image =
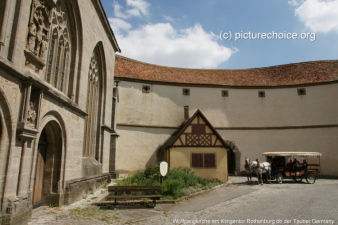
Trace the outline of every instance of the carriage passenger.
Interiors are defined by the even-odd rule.
[[[303,170],[307,170],[307,167],[308,165],[305,159],[303,161],[302,168]]]
[[[295,158],[293,162],[292,163],[292,167],[293,171],[297,171],[298,169],[298,165],[300,165],[299,161]]]
[[[286,168],[287,170],[291,170],[292,168],[292,160],[290,160],[288,164],[287,162]]]
[[[285,166],[285,159],[280,157],[279,159],[278,157],[278,167],[280,167],[284,168]]]

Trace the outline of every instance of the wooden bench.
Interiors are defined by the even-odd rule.
[[[156,191],[161,191],[161,186],[159,185],[155,185],[157,186],[108,186],[108,191],[109,195],[105,198],[108,200],[109,199],[114,199],[114,209],[116,208],[117,200],[118,199],[136,199],[149,198],[153,200],[153,207],[157,206],[156,205],[156,200],[159,200],[162,196],[163,195],[155,194]],[[131,192],[141,192],[144,194],[131,194]]]

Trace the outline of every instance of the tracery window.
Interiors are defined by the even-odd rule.
[[[92,56],[90,65],[88,78],[87,103],[86,109],[88,116],[86,117],[85,136],[85,141],[84,145],[83,156],[97,159],[98,154],[96,150],[96,146],[98,135],[99,137],[98,130],[99,110],[98,112],[99,104],[100,83],[101,71],[97,55],[94,50],[94,52]]]
[[[67,14],[66,14],[63,6],[59,0],[56,4],[53,0],[32,0],[31,11],[28,27],[27,41],[25,50],[26,66],[34,70],[49,83],[58,89],[64,92],[67,92],[68,75],[70,48],[70,41]]]
[[[47,61],[46,76],[46,81],[61,91],[66,91],[66,81],[68,77],[67,74],[67,70],[69,62],[70,46],[66,15],[60,6],[57,6],[52,12],[52,16],[51,18],[53,31],[51,35],[50,41],[49,52]]]

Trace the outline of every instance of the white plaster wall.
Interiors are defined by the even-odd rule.
[[[199,108],[202,112],[222,136],[227,140],[235,141],[241,153],[241,164],[245,156],[252,158],[262,158],[261,153],[267,151],[318,151],[323,153],[322,162],[322,173],[328,175],[338,175],[338,169],[335,162],[338,157],[337,151],[338,121],[338,103],[336,99],[338,95],[338,84],[334,83],[322,85],[300,87],[306,89],[306,95],[297,95],[297,87],[257,89],[213,88],[163,85],[121,81],[119,85],[120,100],[117,115],[118,132],[121,136],[118,140],[118,164],[123,163],[127,165],[132,165],[129,170],[143,170],[144,164],[138,162],[139,157],[131,153],[130,149],[139,148],[149,157],[157,149],[153,147],[164,143],[157,133],[157,129],[164,129],[168,126],[172,129],[166,129],[168,134],[172,133],[173,127],[177,128],[184,120],[184,106],[190,106],[190,117]],[[149,126],[149,128],[144,127],[143,132],[151,134],[155,137],[146,138],[135,131],[135,125],[142,126]],[[151,85],[151,93],[142,93],[142,85]],[[190,88],[190,96],[182,96],[182,88]],[[222,97],[221,90],[229,90],[229,97]],[[258,98],[258,91],[265,91],[266,98]],[[135,139],[138,141],[132,141],[127,138]],[[244,170],[242,163],[240,168]],[[129,168],[126,165],[123,169]],[[118,169],[123,168],[118,165]]]
[[[300,96],[297,93],[297,87],[291,88],[265,89],[242,89],[191,87],[156,85],[151,85],[151,93],[147,94],[141,92],[142,85],[148,85],[144,83],[122,82],[119,85],[120,101],[117,118],[119,123],[124,124],[151,125],[162,126],[176,126],[182,123],[183,117],[183,106],[189,106],[191,115],[199,108],[212,124],[216,127],[272,127],[322,125],[334,124],[338,124],[338,102],[334,100],[338,94],[338,84],[333,84],[313,86],[306,87],[306,95]],[[182,88],[190,88],[190,96],[182,96]],[[258,97],[258,91],[264,90],[266,95],[265,99]],[[221,90],[229,90],[229,97],[222,97]]]
[[[241,161],[240,167],[244,172],[244,157],[249,157],[252,161],[257,158],[261,161],[265,161],[265,157],[261,155],[263,152],[272,151],[299,151],[320,152],[324,155],[320,158],[321,164],[322,174],[338,176],[338,166],[336,162],[338,161],[337,147],[338,127],[333,128],[320,128],[298,129],[259,130],[218,130],[221,136],[229,140],[235,141],[236,145],[241,153]],[[317,157],[309,157],[309,160],[314,160],[314,162],[318,162]]]
[[[143,170],[150,166],[154,165],[157,161],[156,156],[156,152],[170,136],[176,130],[172,129],[152,128],[154,129],[139,127],[117,127],[120,136],[117,140],[116,167],[116,168],[120,173],[120,175],[128,174],[139,170]]]
[[[147,85],[149,84],[122,82],[119,83],[119,101],[117,109],[117,124],[131,124],[136,125],[159,126],[179,126],[183,121],[183,104],[178,101],[182,96],[182,92],[175,87],[171,87],[155,85],[150,85],[151,93],[142,93],[142,85]]]

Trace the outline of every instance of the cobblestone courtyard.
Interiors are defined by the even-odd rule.
[[[335,224],[338,220],[338,210],[335,203],[338,202],[338,180],[319,179],[312,185],[303,182],[299,183],[286,182],[282,184],[278,184],[274,183],[261,186],[256,184],[248,185],[245,183],[246,177],[230,177],[231,185],[174,205],[170,204],[160,204],[154,209],[150,209],[143,206],[139,206],[119,207],[117,210],[101,209],[90,204],[104,197],[108,193],[104,190],[100,190],[83,198],[82,200],[71,205],[58,208],[53,208],[47,207],[38,209],[33,212],[32,220],[28,225],[43,224],[49,224],[90,225],[94,224],[98,225],[105,224],[168,224]]]

